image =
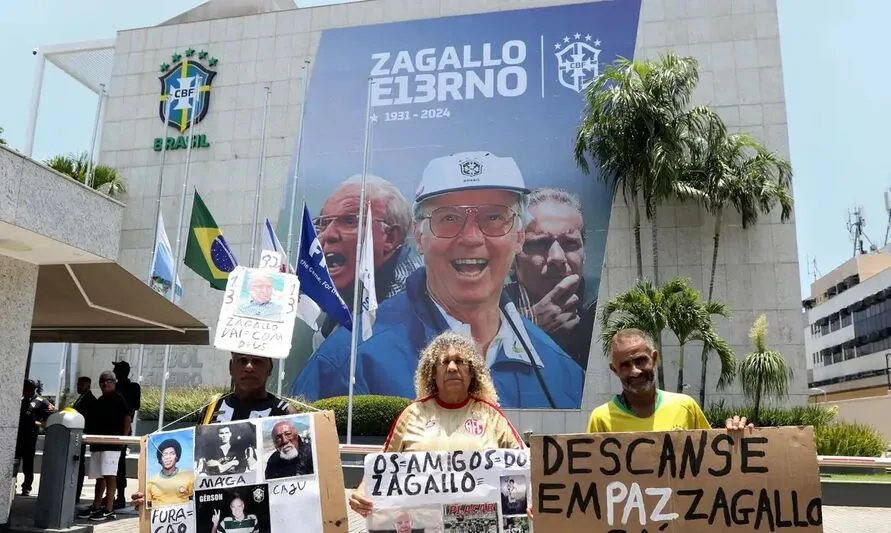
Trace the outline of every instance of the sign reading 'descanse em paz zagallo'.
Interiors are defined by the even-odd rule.
[[[813,429],[809,427],[783,427],[731,433],[725,430],[559,435],[537,435],[532,437],[530,457],[535,528],[541,531],[601,531],[605,533],[699,533],[775,531],[785,529],[822,533],[821,492]]]

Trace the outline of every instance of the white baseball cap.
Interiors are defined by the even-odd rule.
[[[432,197],[447,193],[478,189],[490,189],[505,190],[528,195],[531,191],[526,187],[521,171],[512,157],[497,157],[489,152],[478,151],[476,152],[463,152],[433,159],[424,170],[420,185],[416,191],[414,201],[416,205]]]

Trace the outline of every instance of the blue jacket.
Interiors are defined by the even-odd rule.
[[[420,352],[437,335],[448,329],[446,321],[426,292],[426,268],[420,268],[407,278],[405,291],[383,302],[377,310],[372,336],[367,341],[358,343],[355,377],[354,394],[376,394],[415,398],[414,377]],[[515,312],[509,315],[515,320],[521,320],[533,348],[544,366],[538,367],[525,360],[508,358],[502,346],[490,370],[502,408],[543,408],[576,409],[580,408],[585,372],[549,336],[530,321]],[[301,395],[311,401],[323,398],[348,395],[351,333],[344,328],[337,328],[318,348],[292,385],[291,395]],[[511,301],[504,293],[501,304],[503,310]]]

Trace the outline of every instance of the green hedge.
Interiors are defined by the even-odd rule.
[[[401,412],[412,401],[405,398],[368,395],[356,395],[354,399],[353,422],[353,436],[384,436],[388,434],[392,424]],[[183,422],[198,423],[198,414],[203,406],[209,403],[213,395],[225,392],[228,389],[203,387],[186,389],[168,389],[165,404],[165,421],[169,423],[179,419]],[[338,430],[342,434],[346,434],[348,397],[333,397],[308,404],[317,409],[334,411]],[[160,388],[144,388],[142,392],[141,406],[139,418],[143,420],[157,420],[159,411],[160,395]],[[311,411],[295,404],[298,411]],[[302,398],[291,398],[302,403]]]
[[[881,434],[871,426],[854,423],[835,423],[815,428],[815,435],[817,454],[821,455],[859,457],[879,457],[883,455],[886,449],[886,444]]]
[[[808,426],[821,427],[830,424],[834,419],[836,413],[833,409],[812,405],[798,406],[789,409],[767,408],[761,408],[759,415],[760,421],[759,426],[764,427],[797,426]],[[706,416],[713,428],[725,428],[727,418],[737,415],[752,419],[753,409],[749,407],[728,407],[721,403],[711,405],[705,412]]]
[[[880,434],[869,426],[834,422],[836,410],[813,405],[806,405],[787,409],[763,408],[760,414],[762,427],[790,426],[811,426],[815,428],[817,450],[820,455],[856,456],[880,456],[885,450],[885,443]],[[353,435],[371,437],[385,436],[400,413],[411,402],[407,398],[371,395],[358,395],[354,397],[353,416]],[[199,410],[209,402],[213,395],[223,393],[225,388],[172,389],[168,390],[165,408],[165,420],[169,422],[182,418],[186,422],[197,423]],[[348,398],[344,396],[321,400],[308,404],[317,409],[334,411],[339,434],[346,434]],[[727,418],[736,415],[751,417],[752,409],[747,407],[727,407],[721,402],[706,409],[705,414],[713,428],[723,428]],[[157,420],[160,392],[159,388],[143,388],[141,420]],[[298,405],[298,411],[310,411]]]

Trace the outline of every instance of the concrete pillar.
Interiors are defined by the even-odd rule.
[[[8,496],[11,492],[14,453],[20,407],[22,383],[25,375],[39,266],[0,255],[0,530],[4,529],[9,519],[10,501]]]

